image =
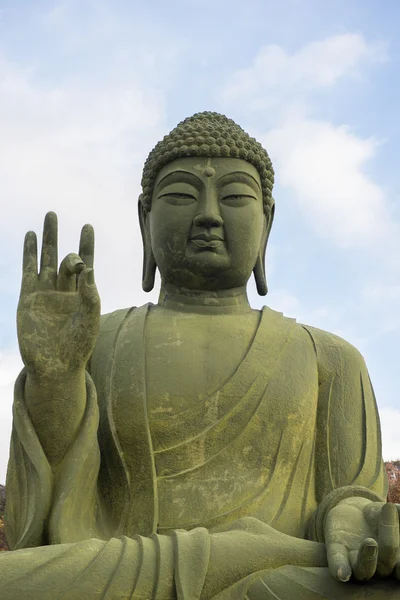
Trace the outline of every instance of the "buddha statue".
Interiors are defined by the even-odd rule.
[[[400,597],[399,506],[385,502],[387,485],[381,454],[380,426],[374,394],[363,358],[353,346],[336,336],[288,318],[266,306],[260,311],[251,308],[245,290],[253,273],[259,294],[266,295],[265,253],[274,215],[273,170],[267,151],[231,120],[207,111],[184,120],[152,150],[144,166],[139,211],[144,253],[143,289],[152,290],[157,268],[162,281],[158,304],[124,309],[100,317],[100,302],[93,275],[94,235],[91,226],[84,226],[78,254],[71,253],[57,266],[57,217],[51,212],[45,218],[39,274],[35,233],[29,232],[25,239],[22,284],[17,316],[20,351],[25,367],[16,381],[11,445],[7,479],[6,533],[11,552],[0,555],[0,597],[4,600],[126,600],[130,599],[227,600],[395,599]]]

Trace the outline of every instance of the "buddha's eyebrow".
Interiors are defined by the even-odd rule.
[[[235,171],[221,177],[218,182],[218,186],[221,187],[226,184],[236,182],[240,182],[245,183],[249,185],[257,192],[261,192],[260,184],[253,176],[246,172],[239,171]]]
[[[156,185],[157,188],[161,189],[170,183],[185,182],[199,189],[201,188],[201,180],[197,176],[190,172],[183,170],[176,170],[172,172],[167,174],[158,181]]]

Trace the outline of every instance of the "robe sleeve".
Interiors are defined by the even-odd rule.
[[[26,377],[26,373],[23,369],[16,382],[13,409],[13,425],[9,460],[6,480],[7,500],[5,517],[7,542],[12,550],[23,548],[76,541],[93,537],[102,537],[96,525],[97,511],[97,482],[100,460],[97,438],[98,420],[98,411],[95,388],[90,375],[86,373],[86,384],[87,400],[85,412],[77,434],[57,471],[54,475],[36,433],[25,404],[24,392]]]
[[[316,443],[316,496],[319,506],[310,523],[309,538],[323,542],[323,526],[326,514],[343,499],[356,496],[368,498],[372,501],[384,502],[387,494],[387,479],[381,452],[381,434],[379,417],[374,392],[363,357],[353,346],[336,336],[307,326],[305,328],[312,339],[317,357],[319,377],[319,390]]]
[[[16,381],[14,393],[12,435],[6,483],[7,501],[5,518],[7,543],[12,550],[51,544],[75,542],[95,537],[104,540],[109,539],[115,534],[98,484],[101,460],[98,437],[99,431],[99,417],[98,394],[91,372],[86,371],[86,406],[81,424],[61,464],[54,475],[29,415],[25,402],[26,369],[23,369]],[[109,330],[111,321],[111,337],[106,337],[106,341],[112,347],[115,334],[126,311],[117,311],[111,315],[102,315],[99,339],[104,337],[103,332]],[[108,488],[108,496],[115,497]],[[100,365],[106,369],[108,365]]]
[[[198,528],[189,532],[183,531],[172,532],[170,536],[154,534],[148,537],[139,536],[115,538],[105,541],[93,538],[74,543],[60,544],[3,553],[0,557],[0,597],[4,600],[26,600],[30,599],[53,600],[60,597],[90,600],[109,600],[117,598],[133,598],[165,600],[200,600],[208,566],[210,547],[210,538],[206,529]]]

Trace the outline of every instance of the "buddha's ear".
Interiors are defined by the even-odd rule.
[[[272,202],[265,214],[265,227],[262,235],[260,247],[256,262],[253,271],[257,289],[259,295],[264,296],[268,293],[267,281],[266,280],[265,261],[266,249],[272,225],[274,217],[275,207],[273,199]]]
[[[143,245],[143,260],[142,283],[142,287],[145,292],[150,292],[154,287],[156,268],[156,264],[152,250],[149,223],[149,214],[142,202],[142,195],[140,195],[138,202],[138,213]]]

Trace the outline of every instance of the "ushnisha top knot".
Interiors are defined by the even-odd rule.
[[[176,159],[189,156],[206,157],[227,157],[244,159],[255,166],[260,176],[262,188],[264,207],[264,211],[268,212],[273,203],[272,194],[274,179],[274,173],[271,161],[268,154],[261,144],[251,137],[238,125],[234,121],[219,113],[206,111],[206,112],[197,113],[181,122],[167,135],[158,143],[150,153],[145,163],[142,178],[142,190],[141,201],[146,211],[150,211],[153,189],[157,175],[163,166]]]

